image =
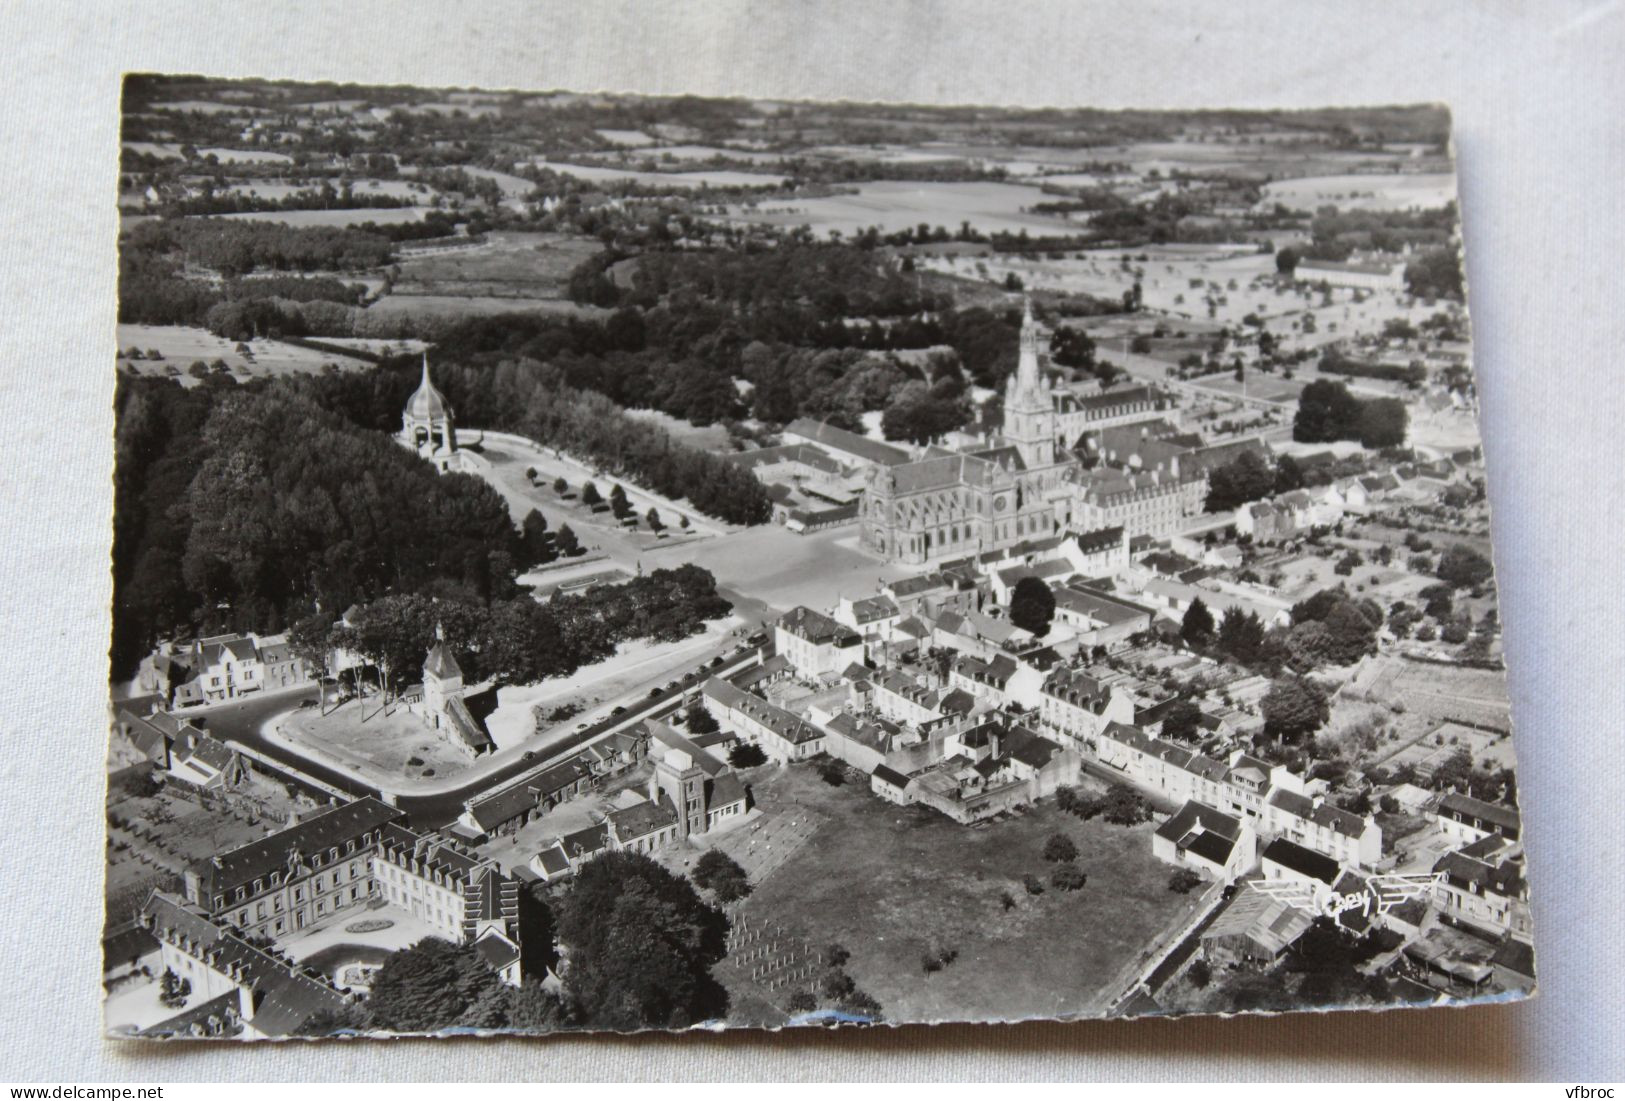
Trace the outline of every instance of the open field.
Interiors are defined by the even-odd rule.
[[[117,326],[118,347],[122,351],[138,347],[145,356],[149,350],[157,350],[164,356],[162,361],[119,359],[119,366],[141,375],[169,375],[172,367],[180,384],[189,387],[199,382],[186,373],[191,363],[200,360],[208,364],[217,359],[223,360],[239,378],[295,373],[316,373],[328,362],[346,369],[363,369],[371,366],[366,360],[296,346],[266,339],[248,342],[254,358],[249,360],[236,351],[236,343],[214,335],[203,329],[184,326],[160,326],[122,323]]]
[[[1403,724],[1416,733],[1427,732],[1445,721],[1463,721],[1504,729],[1510,728],[1510,703],[1504,673],[1498,670],[1468,668],[1409,661],[1395,655],[1373,658],[1357,680],[1370,701],[1384,704],[1400,699],[1406,706]]]
[[[800,198],[731,206],[728,217],[734,221],[789,227],[807,225],[820,235],[832,229],[848,234],[876,225],[884,232],[895,232],[924,223],[956,230],[966,220],[981,232],[1019,232],[1024,229],[1033,235],[1066,234],[1077,228],[1063,218],[1029,213],[1025,209],[1048,198],[1034,188],[999,182],[934,182],[882,181],[858,185],[854,194],[840,194],[819,198]]]
[[[184,156],[180,151],[179,145],[175,143],[163,143],[132,141],[126,141],[121,143],[122,148],[138,153],[159,157],[164,159],[185,160]]]
[[[283,164],[292,163],[292,157],[285,154],[262,150],[247,150],[218,147],[198,149],[198,157],[205,158],[212,156],[225,163],[272,163]]]
[[[440,317],[485,316],[504,313],[531,312],[593,316],[609,312],[598,307],[578,305],[565,299],[414,294],[404,295],[390,294],[366,306],[367,313],[385,317],[417,314]]]
[[[827,786],[811,769],[799,766],[767,773],[754,786],[766,829],[778,815],[822,822],[808,840],[799,838],[791,856],[759,881],[743,909],[752,923],[777,923],[819,945],[838,941],[853,954],[847,969],[861,988],[878,998],[890,1022],[928,1022],[953,1018],[972,1004],[991,1020],[1075,1015],[1093,1009],[1106,988],[1152,939],[1191,906],[1191,898],[1167,890],[1169,868],[1152,857],[1149,824],[1129,829],[1061,814],[1049,803],[983,828],[967,828],[923,807],[897,807],[873,797],[865,785]],[[1077,894],[1050,890],[1032,897],[1021,886],[1024,873],[1047,879],[1051,867],[1039,855],[1046,837],[1059,831],[1072,837],[1082,852],[1078,862],[1090,880]],[[935,974],[922,973],[921,954],[937,948],[958,950],[957,961]],[[724,849],[749,838],[746,830],[723,841]],[[1005,891],[1016,903],[1007,911],[999,899]]]
[[[267,179],[231,181],[213,188],[215,194],[255,195],[268,200],[280,200],[297,193],[320,189],[322,182],[331,183],[336,189],[342,186],[337,176],[324,181],[303,181],[291,182]],[[405,180],[359,179],[352,181],[353,192],[359,195],[386,196],[417,201],[426,200],[432,193],[426,186]],[[203,182],[203,177],[185,177],[184,182],[194,187]]]
[[[1456,198],[1456,182],[1451,173],[1398,175],[1340,175],[1300,178],[1273,182],[1265,186],[1261,203],[1265,205],[1280,203],[1291,209],[1313,211],[1324,205],[1335,205],[1344,210],[1401,210],[1413,207],[1429,208],[1442,206]]]
[[[537,166],[588,181],[611,183],[631,181],[644,186],[680,189],[691,189],[705,187],[777,187],[783,178],[777,175],[752,173],[733,170],[701,170],[671,173],[647,172],[596,165],[584,165],[538,159],[534,162]]]
[[[401,259],[392,298],[441,297],[480,299],[553,300],[574,307],[565,297],[569,276],[576,266],[602,249],[596,240],[563,234],[492,232],[481,247],[441,253],[428,253]]]
[[[428,208],[413,206],[409,207],[318,210],[254,211],[210,216],[219,218],[276,222],[297,227],[320,226],[334,226],[339,227],[374,223],[380,225],[422,221]]]

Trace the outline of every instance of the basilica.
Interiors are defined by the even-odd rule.
[[[891,562],[923,566],[970,555],[1004,550],[1023,541],[1058,534],[1081,523],[1093,480],[1072,448],[1082,435],[1108,428],[1171,417],[1171,401],[1151,387],[1134,387],[1084,396],[1052,384],[1044,377],[1040,364],[1040,333],[1028,304],[1021,329],[1018,367],[1006,383],[1001,434],[986,445],[958,452],[934,446],[912,462],[871,467],[859,511],[861,545]],[[1090,515],[1091,525],[1103,518]]]

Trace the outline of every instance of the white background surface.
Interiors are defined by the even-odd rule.
[[[652,6],[405,3],[22,2],[0,9],[0,151],[0,494],[0,734],[0,965],[0,1080],[44,1082],[222,1079],[889,1078],[1622,1078],[1622,767],[1622,431],[1620,260],[1625,251],[1620,180],[1625,139],[1625,6],[1619,3],[862,4],[699,3]],[[1541,996],[1526,1006],[1273,1019],[888,1029],[858,1033],[390,1043],[136,1047],[101,1040],[98,1006],[102,779],[110,501],[117,99],[124,70],[508,88],[1099,107],[1256,107],[1442,101],[1454,107],[1484,429],[1533,883]]]

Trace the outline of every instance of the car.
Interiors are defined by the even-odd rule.
[[[613,708],[611,715],[618,716],[626,713],[627,709],[624,705]]]
[[[522,760],[529,761],[536,759],[537,755],[536,751],[531,750],[525,752],[522,756]]]

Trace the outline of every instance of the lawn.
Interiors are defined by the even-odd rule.
[[[970,1017],[1002,1020],[1101,1013],[1125,973],[1152,939],[1190,910],[1194,896],[1178,896],[1166,888],[1170,869],[1151,856],[1149,824],[1130,829],[1062,814],[1049,800],[1022,816],[970,829],[922,807],[896,807],[873,796],[865,785],[827,786],[808,767],[768,772],[754,790],[767,824],[777,816],[823,819],[810,838],[760,882],[743,909],[751,923],[778,923],[816,946],[838,941],[852,952],[847,971],[882,1004],[888,1021],[918,1023]],[[1039,856],[1046,837],[1062,831],[1076,842],[1089,883],[1077,894],[1050,890],[1037,897],[1025,893],[1020,877],[1029,872],[1047,879],[1051,867]],[[956,962],[932,975],[923,973],[921,954],[937,948],[957,950]],[[742,1000],[759,993],[745,983],[737,994]],[[1000,900],[1006,891],[1016,904],[1007,911]]]

